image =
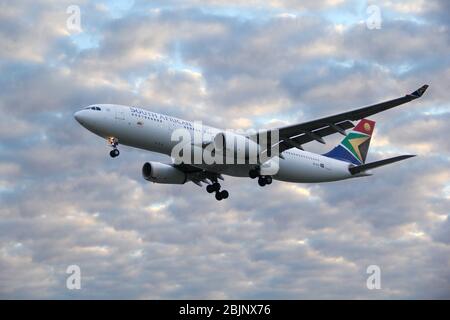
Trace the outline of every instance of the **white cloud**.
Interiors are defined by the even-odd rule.
[[[377,34],[355,25],[334,21],[331,12],[347,13],[351,4],[340,1],[270,1],[263,4],[269,12],[264,19],[243,19],[237,14],[226,14],[235,6],[264,16],[258,2],[212,2],[205,8],[192,0],[179,7],[173,2],[149,12],[140,1],[113,17],[101,7],[81,2],[85,33],[99,38],[98,46],[81,49],[60,29],[65,17],[65,3],[40,0],[31,13],[21,1],[2,9],[0,64],[1,111],[8,116],[0,120],[0,270],[0,298],[437,298],[449,298],[448,180],[449,148],[446,140],[448,109],[448,32],[441,16],[435,18],[430,9],[386,2],[383,10],[406,13],[428,21],[419,28],[414,21],[387,21]],[[218,203],[197,185],[169,186],[146,183],[139,175],[143,162],[168,158],[126,147],[117,160],[108,159],[106,144],[78,126],[71,115],[82,106],[97,102],[143,105],[160,112],[225,127],[279,126],[402,95],[431,79],[431,87],[422,100],[378,116],[371,158],[380,158],[391,152],[418,152],[420,156],[400,165],[383,168],[372,177],[321,185],[293,185],[276,181],[262,190],[254,181],[227,177],[224,185],[230,192],[230,199]],[[83,273],[82,290],[76,294],[65,289],[66,266],[79,263]],[[366,268],[373,263],[382,266],[383,290],[371,293],[365,288]],[[307,147],[330,149],[334,138],[327,146]],[[442,113],[424,112],[438,108]],[[32,20],[23,20],[30,12]],[[407,61],[408,68],[398,68]],[[411,273],[418,276],[410,282]]]

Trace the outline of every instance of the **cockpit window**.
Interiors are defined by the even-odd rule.
[[[99,107],[95,107],[96,110],[101,111],[101,108]]]
[[[83,109],[90,110],[101,111],[101,108],[99,107],[86,107]]]

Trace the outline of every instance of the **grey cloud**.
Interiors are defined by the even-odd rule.
[[[321,15],[321,10],[354,11],[355,2],[332,5],[330,1],[293,3],[286,1],[269,1],[264,19],[220,12],[232,6],[263,14],[247,2],[224,3],[217,1],[204,8],[195,1],[145,4],[136,1],[134,7],[117,19],[111,13],[86,2],[82,7],[86,33],[98,39],[98,46],[80,50],[74,38],[55,31],[65,22],[65,3],[42,1],[26,10],[22,1],[9,8],[0,26],[0,41],[11,44],[16,38],[18,54],[0,49],[0,108],[11,120],[0,119],[0,269],[0,297],[5,298],[406,298],[448,298],[450,254],[448,243],[448,149],[446,144],[448,95],[445,85],[448,74],[448,30],[438,31],[443,20],[427,11],[416,13],[428,23],[419,26],[413,21],[386,21],[381,30],[370,31],[353,24],[339,32],[331,15]],[[295,122],[402,95],[431,79],[431,88],[420,101],[375,117],[378,123],[371,160],[402,152],[419,152],[419,157],[375,171],[375,176],[325,185],[294,185],[278,182],[262,190],[252,181],[228,177],[224,183],[232,197],[219,203],[196,185],[167,186],[148,183],[139,176],[142,164],[149,160],[169,161],[168,157],[124,147],[119,159],[109,160],[107,144],[79,127],[71,115],[81,106],[101,102],[136,104],[192,120],[201,120],[221,127],[240,117],[264,124],[273,118]],[[83,290],[75,292],[65,290],[66,268],[70,264],[81,265]],[[381,265],[383,289],[375,292],[365,289],[367,265]],[[276,16],[283,11],[299,10],[311,13],[296,19]],[[340,138],[334,136],[326,146],[307,145],[309,150],[327,150]],[[16,18],[33,15],[37,30]],[[404,60],[412,66],[406,72],[397,70]]]

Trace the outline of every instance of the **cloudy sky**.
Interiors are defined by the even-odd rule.
[[[370,1],[216,0],[156,1],[0,0],[0,224],[0,298],[153,298],[271,298],[275,299],[342,298],[349,299],[450,298],[450,128],[450,37],[449,0]],[[221,127],[258,128],[300,122],[407,94],[426,83],[431,86],[422,99],[373,117],[377,124],[368,161],[411,152],[419,157],[377,170],[373,177],[319,185],[313,184],[297,185],[278,182],[261,189],[253,179],[227,178],[224,185],[230,192],[230,199],[219,202],[196,185],[170,186],[147,183],[139,173],[145,160],[169,161],[167,157],[122,146],[120,158],[110,159],[106,143],[77,124],[73,118],[74,111],[92,103],[113,103],[142,106],[152,110]],[[82,290],[66,289],[66,267],[75,264],[82,269]],[[381,268],[381,290],[366,289],[366,268],[372,264]],[[75,29],[67,9],[76,4],[81,12],[81,30]],[[339,137],[330,137],[326,146],[309,143],[305,149],[320,152],[330,149]],[[378,8],[381,19],[378,30],[372,23]]]

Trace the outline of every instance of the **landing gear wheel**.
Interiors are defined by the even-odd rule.
[[[258,180],[258,184],[262,187],[266,185],[266,179],[264,177],[260,176]]]
[[[109,137],[107,140],[109,145],[113,148],[110,152],[110,156],[113,158],[118,157],[120,153],[117,147],[119,144],[118,139],[114,137]]]
[[[118,149],[114,149],[110,151],[110,156],[113,158],[117,157],[117,155],[118,157],[120,153]]]
[[[229,194],[227,190],[224,190],[220,192],[222,200],[223,199],[227,199],[229,196]]]
[[[216,192],[215,195],[216,200],[221,201],[223,199],[222,196],[222,192]]]
[[[272,177],[270,176],[266,176],[265,178],[267,186],[268,184],[269,186],[272,182]]]
[[[259,174],[257,170],[253,169],[252,168],[249,172],[249,176],[252,180],[253,179],[257,178]]]
[[[213,189],[211,190],[218,192],[220,190],[221,186],[218,182],[216,182],[211,185]]]
[[[213,185],[209,185],[206,187],[206,191],[209,193],[213,193],[215,190]]]

